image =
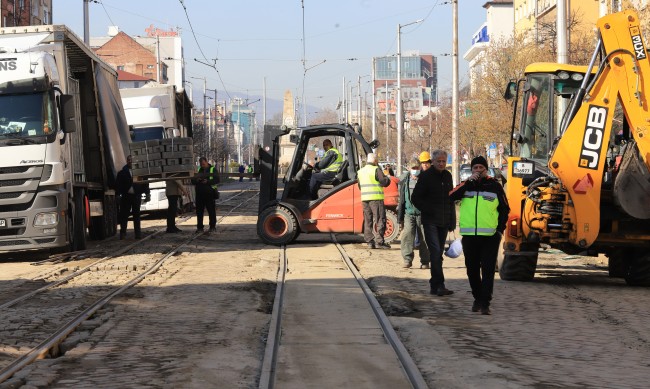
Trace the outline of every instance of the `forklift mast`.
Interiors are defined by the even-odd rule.
[[[289,133],[291,129],[283,125],[264,125],[264,134],[263,145],[259,152],[260,184],[260,193],[258,211],[259,213],[264,209],[266,204],[277,200],[277,181],[278,177],[280,146],[279,148],[280,137]]]

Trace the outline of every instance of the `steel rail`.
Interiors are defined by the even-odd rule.
[[[284,291],[287,265],[286,246],[284,245],[281,247],[277,277],[277,284],[275,294],[274,302],[265,351],[263,360],[262,369],[259,385],[259,389],[273,389],[275,380],[277,357],[280,342],[282,317],[282,311],[284,299]]]
[[[344,260],[347,266],[352,273],[367,299],[382,329],[385,338],[392,347],[396,354],[409,381],[413,388],[418,389],[424,389],[428,387],[419,369],[411,357],[408,351],[400,340],[393,327],[378,301],[352,261],[343,247],[338,242],[334,234],[330,233],[331,238]]]
[[[19,371],[37,359],[45,357],[50,351],[55,348],[82,323],[117,296],[139,283],[147,276],[155,272],[164,264],[166,260],[173,256],[182,248],[205,233],[199,232],[195,232],[187,239],[159,259],[151,266],[146,270],[130,280],[130,281],[101,298],[70,321],[62,326],[42,342],[1,370],[0,371],[0,383],[2,383],[11,377]],[[250,200],[246,199],[232,209],[225,215],[222,216],[220,220],[228,216],[234,211]],[[136,244],[141,243],[142,240],[133,243]],[[153,236],[153,233],[146,238]]]

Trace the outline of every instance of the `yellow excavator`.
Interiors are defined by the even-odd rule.
[[[609,260],[609,274],[614,277],[624,277],[628,284],[650,286],[650,59],[642,36],[640,19],[635,11],[625,11],[601,17],[598,21],[596,48],[587,66],[546,63],[531,64],[526,68],[524,79],[509,82],[505,97],[515,100],[511,141],[518,144],[519,155],[508,158],[509,175],[506,190],[511,211],[504,236],[503,251],[498,263],[501,279],[525,281],[534,278],[540,246],[553,247],[569,254],[592,255],[605,254]],[[516,116],[520,118],[519,130],[515,131]],[[519,99],[523,103],[517,108]]]

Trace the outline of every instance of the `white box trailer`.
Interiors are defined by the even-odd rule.
[[[101,239],[115,234],[117,227],[117,203],[114,188],[116,174],[125,164],[129,138],[128,128],[117,86],[117,72],[105,63],[70,30],[62,25],[0,28],[0,182],[0,251],[47,249],[58,251],[85,249],[87,232],[94,238]]]

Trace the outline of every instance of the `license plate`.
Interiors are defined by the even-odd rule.
[[[534,162],[529,162],[517,161],[513,163],[512,172],[514,177],[515,176],[519,176],[532,175],[534,171]]]
[[[0,227],[6,227],[6,220],[4,219],[0,219]]]

